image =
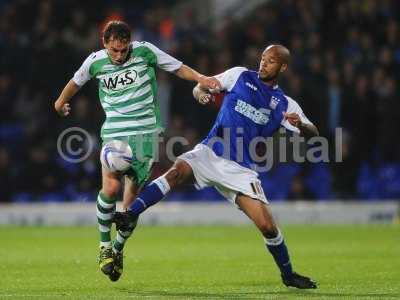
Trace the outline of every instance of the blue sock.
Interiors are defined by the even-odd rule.
[[[272,255],[277,265],[278,266],[283,277],[287,278],[291,276],[293,272],[289,256],[287,247],[286,246],[282,235],[280,231],[279,230],[277,237],[270,239],[265,239],[266,245],[269,251]]]
[[[132,214],[138,216],[149,207],[157,203],[163,199],[165,195],[169,192],[170,188],[167,180],[162,176],[153,181],[143,189],[135,200],[130,206],[127,211]]]

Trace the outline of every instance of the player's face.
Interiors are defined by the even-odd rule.
[[[104,42],[104,46],[107,50],[110,58],[113,63],[119,65],[125,62],[128,54],[129,52],[129,42],[125,42],[117,39],[113,39],[111,38],[108,42],[108,43]]]
[[[267,81],[269,81],[277,78],[281,69],[282,65],[282,64],[279,57],[275,52],[273,49],[268,49],[263,52],[260,63],[259,68],[259,76],[262,80]]]

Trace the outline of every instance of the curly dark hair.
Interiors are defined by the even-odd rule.
[[[103,37],[105,42],[108,43],[110,39],[116,39],[120,41],[126,42],[130,42],[131,40],[131,30],[127,23],[117,20],[112,20],[107,23],[104,28],[103,33]]]

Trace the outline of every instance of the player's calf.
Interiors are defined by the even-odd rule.
[[[161,176],[153,181],[149,184],[143,189],[135,200],[129,207],[126,212],[118,212],[114,214],[113,222],[116,224],[117,230],[126,231],[133,226],[135,226],[139,215],[143,212],[149,207],[161,201],[170,190],[170,187],[168,182],[164,176]]]
[[[162,200],[171,190],[173,188],[193,178],[193,173],[191,168],[185,161],[178,161],[165,175],[161,176],[154,180],[143,189],[133,203],[129,207],[126,212],[121,212],[115,213],[113,220],[118,230],[126,231],[133,223],[137,222],[138,216],[148,208]]]
[[[115,209],[115,199],[111,198],[104,194],[105,193],[100,192],[97,201],[96,208],[97,212],[96,212],[98,223],[100,235],[100,247],[98,259],[99,267],[102,272],[107,275],[111,273],[113,269],[113,261],[111,243],[111,232],[112,219]]]
[[[138,220],[138,216],[134,217],[125,212],[116,212],[113,218],[113,222],[116,224],[117,234],[116,238],[113,244],[113,251],[116,252],[122,252],[126,241],[132,234],[135,229],[137,225]]]
[[[282,277],[288,278],[292,276],[293,272],[288,250],[282,235],[279,229],[277,236],[272,238],[264,238],[265,243],[267,248],[273,257],[278,267],[281,271]]]
[[[129,218],[126,223],[121,221],[121,213],[117,212],[114,216],[113,220],[116,224],[117,229],[117,233],[116,238],[113,243],[113,271],[109,275],[109,279],[114,282],[119,280],[123,272],[123,249],[126,241],[132,234],[137,225],[138,217],[133,219]],[[122,213],[122,217],[124,216]]]
[[[287,248],[285,242],[281,233],[277,227],[277,233],[275,237],[269,238],[264,237],[265,242],[267,248],[272,255],[277,265],[281,272],[281,277],[284,284],[289,287],[293,287],[301,289],[313,289],[317,288],[316,282],[309,278],[304,276],[300,275],[293,271],[292,266]],[[271,235],[274,233],[272,231],[268,233]]]
[[[282,279],[285,285],[300,288],[315,288],[316,286],[315,282],[308,278],[297,274],[298,273],[293,272],[288,250],[283,237],[276,223],[268,206],[260,201],[245,195],[239,195],[236,200],[236,202],[239,206],[254,223],[263,235],[266,247],[273,257],[275,262],[281,273]]]

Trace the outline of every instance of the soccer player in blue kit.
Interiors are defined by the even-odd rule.
[[[213,186],[230,201],[236,205],[251,219],[260,231],[263,237],[267,248],[272,255],[280,270],[283,283],[287,286],[302,289],[313,289],[318,288],[316,282],[293,271],[288,252],[283,236],[273,217],[256,172],[252,169],[255,165],[254,157],[250,145],[254,139],[271,137],[281,126],[307,137],[318,136],[318,130],[307,118],[298,104],[284,93],[277,85],[278,76],[287,69],[290,57],[290,51],[282,45],[269,45],[262,54],[258,72],[248,70],[242,67],[235,67],[215,76],[220,82],[225,95],[223,103],[213,127],[206,138],[192,150],[179,156],[174,165],[162,176],[156,179],[146,186],[125,212],[117,212],[114,216],[115,225],[122,230],[136,225],[138,217],[142,212],[164,198],[168,192],[185,183],[195,183],[198,188]],[[194,97],[202,104],[208,103],[213,97],[211,92],[198,84],[193,91]],[[228,143],[221,143],[222,139],[227,139]],[[237,143],[237,139],[241,139],[241,144]]]

